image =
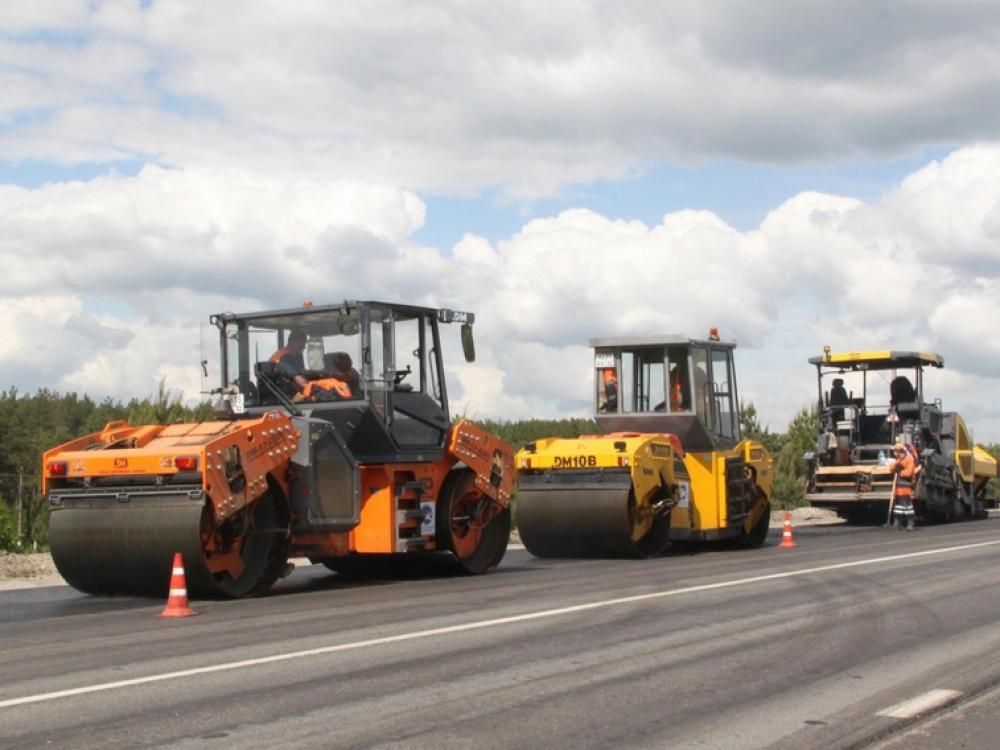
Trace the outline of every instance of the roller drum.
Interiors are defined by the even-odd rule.
[[[669,515],[657,518],[649,532],[636,541],[631,537],[635,526],[631,480],[629,472],[551,471],[536,475],[522,475],[519,482],[516,516],[520,537],[527,550],[536,557],[650,557],[661,553],[668,543]]]
[[[236,597],[257,594],[271,585],[286,562],[287,538],[277,526],[273,504],[267,495],[258,504],[252,517],[258,528],[271,527],[263,533],[248,532],[242,543],[243,572],[235,579],[224,573],[214,575],[207,569],[202,542],[204,529],[211,533],[212,514],[207,498],[199,492],[150,492],[119,494],[78,494],[60,497],[51,510],[49,538],[53,560],[59,572],[71,586],[86,593],[98,595],[126,594],[164,596],[168,591],[174,553],[180,552],[183,556],[188,593],[194,597]]]
[[[54,563],[62,576],[74,588],[92,594],[165,594],[168,587],[174,551],[183,553],[189,588],[208,576],[203,566],[199,529],[205,501],[184,495],[153,493],[119,502],[113,497],[77,497],[64,499],[62,506],[53,508],[50,519],[49,540]]]

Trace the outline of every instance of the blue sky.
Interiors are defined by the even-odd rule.
[[[687,209],[712,211],[734,228],[746,231],[757,228],[768,212],[788,199],[804,191],[816,191],[875,201],[909,174],[955,149],[951,146],[921,148],[915,153],[889,160],[853,159],[829,163],[777,165],[724,162],[694,167],[664,166],[653,168],[631,178],[574,185],[559,196],[532,201],[514,201],[500,197],[497,190],[486,190],[473,197],[455,197],[418,193],[427,206],[426,224],[412,236],[415,240],[448,249],[468,231],[496,242],[512,235],[533,218],[548,216],[569,208],[585,207],[613,219],[640,220],[650,226],[658,224],[665,213]]]

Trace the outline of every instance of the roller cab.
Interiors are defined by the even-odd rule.
[[[121,421],[46,452],[43,462],[43,483],[51,512],[50,542],[56,566],[71,585],[92,594],[163,594],[168,584],[173,553],[183,553],[189,589],[194,596],[250,596],[265,592],[286,569],[289,557],[306,557],[339,571],[357,569],[376,557],[429,553],[448,556],[463,573],[492,571],[504,555],[510,531],[510,501],[516,475],[511,448],[470,421],[450,421],[439,328],[457,322],[468,361],[474,359],[471,313],[378,302],[346,302],[342,304],[212,316],[220,336],[220,384],[216,421],[193,424],[131,426]]]
[[[753,547],[764,543],[769,519],[774,463],[762,444],[741,438],[733,357],[734,343],[675,336],[593,339],[595,418],[603,433],[574,439],[546,439],[526,445],[516,456],[519,478],[516,514],[517,527],[527,549],[538,557],[573,557],[603,555],[652,556],[662,552],[670,540],[742,539]]]

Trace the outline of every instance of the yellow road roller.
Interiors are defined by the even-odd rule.
[[[767,535],[773,479],[773,459],[762,444],[742,437],[733,355],[736,343],[720,341],[714,328],[707,339],[673,336],[598,338],[589,340],[594,353],[594,415],[601,433],[572,439],[550,438],[528,443],[515,457],[519,478],[515,520],[524,546],[536,557],[655,556],[663,552],[672,539],[698,541],[738,539],[753,547],[761,547]]]

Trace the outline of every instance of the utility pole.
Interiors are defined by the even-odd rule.
[[[23,494],[23,472],[20,464],[18,467],[18,480],[17,503],[17,532],[16,543],[18,548],[20,547],[22,538],[22,508],[23,502],[22,498]]]

